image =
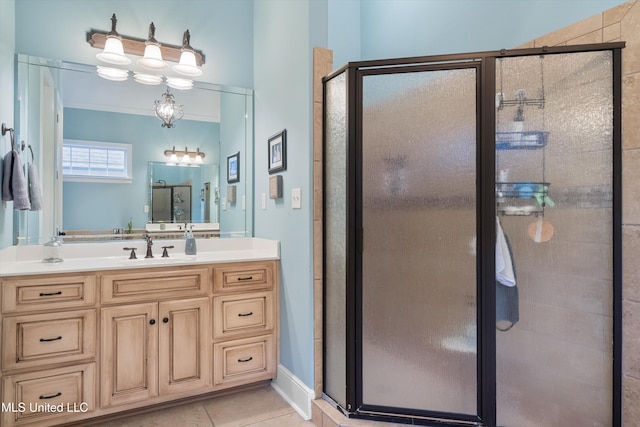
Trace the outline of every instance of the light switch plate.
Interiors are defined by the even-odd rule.
[[[293,189],[292,190],[292,208],[295,209],[301,209],[301,189],[299,188],[295,188]]]
[[[262,197],[261,204],[263,210],[266,210],[266,193],[262,193]]]

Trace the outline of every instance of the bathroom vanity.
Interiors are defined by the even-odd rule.
[[[237,239],[204,239],[198,241],[198,255],[184,256],[184,240],[170,241],[176,253],[161,259],[159,248],[151,259],[128,259],[129,253],[122,250],[122,242],[64,245],[62,254],[65,260],[58,264],[40,263],[38,247],[11,247],[0,252],[0,290],[2,321],[2,426],[45,426],[61,424],[172,402],[271,379],[277,374],[279,335],[279,242],[241,237]]]

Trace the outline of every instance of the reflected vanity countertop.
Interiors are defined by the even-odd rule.
[[[91,271],[206,264],[214,263],[271,260],[280,259],[280,241],[255,238],[216,238],[214,239],[197,239],[197,255],[185,255],[185,239],[159,239],[153,241],[152,250],[154,258],[145,258],[146,250],[146,242],[142,240],[90,243],[64,243],[61,248],[61,255],[64,261],[59,263],[42,263],[43,245],[11,246],[0,251],[0,277],[24,275],[80,272]],[[138,259],[129,259],[130,251],[122,249],[126,247],[135,247]],[[173,250],[168,248],[169,258],[162,258],[162,246],[174,246]]]

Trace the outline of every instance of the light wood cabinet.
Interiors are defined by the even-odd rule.
[[[229,387],[272,378],[276,376],[275,349],[275,338],[273,334],[239,340],[224,341],[214,344],[214,358],[216,362],[214,366],[214,383],[218,388]]]
[[[148,399],[152,397],[207,387],[211,383],[210,376],[208,343],[209,339],[209,302],[206,298],[127,305],[102,308],[102,350],[101,385],[101,405],[105,407]]]
[[[88,414],[95,410],[95,386],[97,323],[96,315],[97,299],[96,291],[97,281],[95,274],[60,274],[0,279],[2,302],[2,399],[3,405],[2,426],[49,426],[61,422],[73,413]]]
[[[276,377],[278,358],[278,336],[277,320],[279,315],[278,294],[278,277],[277,264],[273,262],[257,262],[253,263],[239,263],[214,266],[213,331],[214,344],[213,349],[214,361],[213,376],[214,388],[221,389]]]
[[[157,303],[145,303],[139,304],[102,308],[102,322],[101,335],[102,351],[100,383],[101,395],[101,407],[133,402],[157,396],[157,379],[158,337],[157,327],[158,309]]]
[[[2,314],[31,311],[46,310],[50,311],[60,309],[79,307],[94,306],[96,302],[96,275],[49,275],[37,277],[7,279],[2,281]]]
[[[25,276],[0,278],[2,321],[1,369],[2,373],[2,426],[52,426],[136,409],[275,378],[278,363],[279,261],[266,261],[222,263],[205,265],[141,268],[72,274]],[[63,412],[46,411],[52,406],[63,408]]]
[[[78,365],[10,375],[3,377],[3,408],[2,425],[6,427],[17,425],[30,425],[47,426],[56,425],[60,418],[69,417],[69,414],[89,414],[95,409],[95,363],[87,363]]]
[[[4,318],[3,325],[3,336],[2,359],[3,369],[17,369],[47,365],[53,363],[91,359],[95,356],[96,318],[96,310],[83,310],[54,313],[12,316]]]
[[[201,298],[188,300],[165,302],[160,303],[159,310],[159,318],[161,322],[159,329],[159,386],[160,394],[180,393],[189,390],[197,390],[211,385],[210,340],[210,302],[208,298]]]

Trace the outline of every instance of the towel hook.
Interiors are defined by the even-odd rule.
[[[12,128],[7,128],[6,124],[2,122],[1,129],[2,136],[5,136],[8,131],[10,133],[11,145],[11,149],[13,150],[15,149],[14,144],[14,129]]]
[[[7,131],[12,132],[13,132],[13,128],[7,128],[7,127],[5,123],[2,123],[1,128],[1,132],[3,137],[5,135]]]

